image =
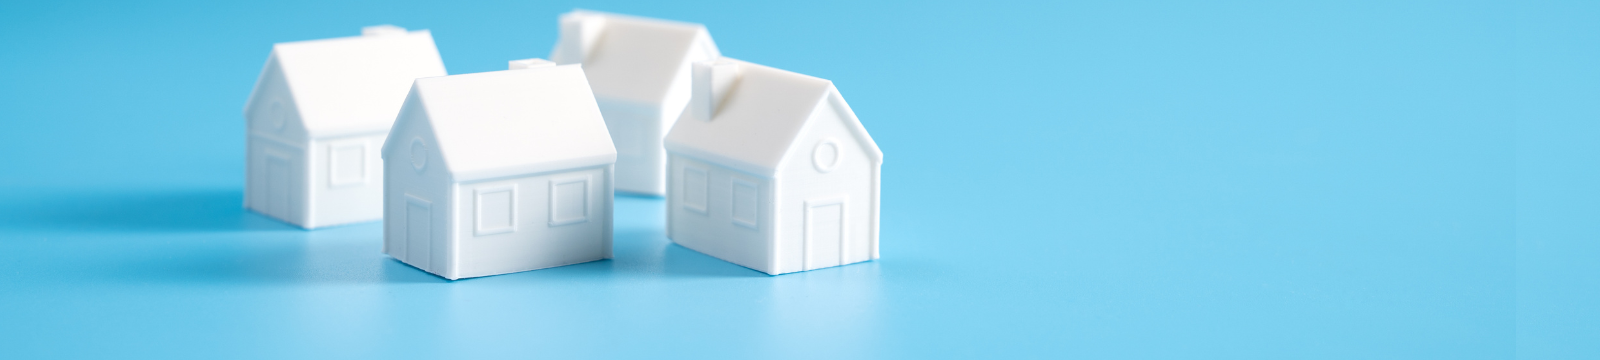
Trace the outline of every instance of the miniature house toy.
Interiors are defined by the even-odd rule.
[[[690,67],[693,62],[717,58],[720,53],[703,25],[579,10],[560,16],[560,37],[549,58],[559,64],[582,64],[618,151],[616,186],[618,191],[658,196],[665,195],[665,153],[660,140],[677,119],[690,97]]]
[[[551,62],[537,59],[511,62],[511,70],[417,79],[382,149],[384,189],[384,252],[393,258],[448,279],[487,276],[573,264],[610,258],[612,240],[613,168],[617,155],[580,65],[557,66]]]
[[[408,31],[391,25],[362,28],[362,36],[275,44],[244,110],[247,133],[245,208],[307,229],[382,219],[382,182],[378,175],[381,161],[377,152],[414,79],[447,74],[429,31]]]
[[[882,153],[831,81],[727,58],[693,64],[691,101],[665,139],[669,170],[668,237],[682,246],[762,272],[774,275],[862,262],[878,258],[879,188]]]

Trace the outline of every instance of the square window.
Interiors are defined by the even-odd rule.
[[[475,235],[480,236],[515,232],[516,207],[515,202],[515,185],[476,189],[476,194],[475,219],[476,217]]]
[[[753,229],[757,228],[757,190],[755,184],[751,182],[739,179],[732,179],[732,219],[735,224]]]
[[[365,144],[361,142],[350,142],[352,143],[334,144],[330,145],[329,161],[330,167],[330,184],[336,187],[362,184],[366,182],[365,150]]]
[[[587,221],[588,184],[590,180],[586,177],[552,180],[550,188],[550,226],[557,226],[582,223]]]
[[[702,214],[707,214],[707,195],[708,189],[707,178],[707,174],[705,170],[691,167],[685,167],[683,177],[682,201],[685,209]]]

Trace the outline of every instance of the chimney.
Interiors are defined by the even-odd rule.
[[[392,25],[379,25],[363,27],[362,30],[362,36],[367,37],[378,36],[401,35],[406,34],[407,30],[404,28]]]
[[[692,67],[692,92],[690,102],[690,112],[692,116],[703,121],[711,121],[726,98],[737,84],[742,72],[741,65],[732,59],[718,58],[694,63]]]
[[[582,63],[592,51],[603,30],[606,19],[601,15],[584,11],[574,11],[562,15],[559,20],[560,25],[559,56],[553,55],[552,59],[564,63]]]
[[[509,61],[509,70],[515,70],[537,68],[554,66],[557,64],[548,60],[537,58],[527,59]]]

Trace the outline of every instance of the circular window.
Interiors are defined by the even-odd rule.
[[[825,173],[834,169],[840,161],[840,153],[837,143],[832,139],[825,139],[818,143],[814,149],[813,154],[813,163],[817,170]]]
[[[265,120],[268,127],[274,130],[282,129],[286,122],[288,115],[281,101],[273,100],[269,106]]]
[[[427,149],[423,142],[420,138],[417,138],[412,141],[411,146],[410,160],[416,170],[422,170],[425,166],[427,162]]]

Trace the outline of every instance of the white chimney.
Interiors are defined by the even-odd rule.
[[[509,61],[509,70],[515,70],[535,68],[555,66],[557,64],[548,60],[537,58],[527,59]]]
[[[734,60],[722,58],[693,63],[692,67],[692,92],[690,101],[691,115],[698,119],[705,121],[711,121],[723,102],[737,84],[742,72],[740,64]]]
[[[405,28],[392,25],[379,25],[363,27],[362,30],[362,36],[372,37],[373,36],[378,36],[401,35],[406,34],[407,30]]]
[[[583,11],[574,11],[561,16],[559,20],[560,24],[559,55],[553,55],[551,59],[565,63],[582,63],[592,51],[603,30],[606,19],[601,15]]]

